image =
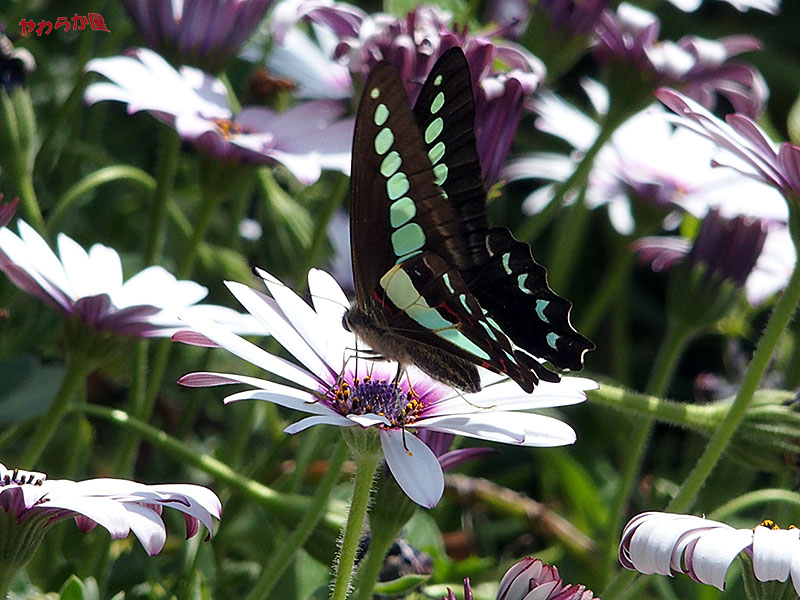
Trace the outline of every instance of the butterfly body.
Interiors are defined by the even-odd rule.
[[[351,239],[356,301],[343,317],[351,330],[381,355],[405,365],[414,364],[434,378],[469,392],[481,389],[477,365],[508,375],[528,392],[541,380],[558,381],[558,375],[547,370],[535,357],[543,358],[562,368],[581,368],[583,354],[594,345],[569,325],[570,304],[547,287],[545,270],[533,260],[529,245],[516,240],[506,228],[489,228],[485,216],[485,193],[475,146],[473,93],[468,64],[459,47],[446,51],[434,66],[412,111],[399,76],[391,66],[382,62],[370,73],[360,102],[354,135],[351,183]]]

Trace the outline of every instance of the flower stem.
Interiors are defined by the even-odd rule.
[[[55,398],[47,413],[40,420],[36,431],[18,462],[21,469],[33,469],[36,465],[58,427],[69,410],[69,405],[72,399],[84,383],[87,375],[92,369],[92,362],[81,355],[69,353],[64,377]]]
[[[167,219],[167,207],[173,187],[180,151],[180,137],[171,127],[164,127],[162,130],[156,186],[153,196],[144,258],[145,264],[150,265],[158,263],[163,248]]]
[[[292,560],[297,550],[301,548],[324,514],[329,497],[340,477],[342,465],[348,454],[348,449],[344,441],[339,441],[328,463],[327,472],[319,483],[316,492],[304,513],[302,519],[288,538],[280,543],[277,549],[271,556],[250,593],[246,596],[245,600],[257,600],[269,597],[270,592]]]
[[[335,570],[334,589],[330,600],[343,600],[347,598],[354,568],[355,559],[372,489],[373,480],[381,457],[379,453],[357,453],[354,485],[347,520],[345,525],[341,548]]]
[[[618,537],[631,495],[636,486],[652,430],[654,419],[650,417],[638,418],[630,437],[620,474],[620,479],[615,495],[612,500],[610,513],[612,517],[607,533],[605,545],[606,550],[604,572],[609,573],[616,558]],[[682,352],[692,336],[692,330],[670,319],[647,388],[651,395],[660,396],[666,391]]]
[[[137,417],[144,415],[147,399],[148,345],[148,340],[138,340],[134,345],[134,356],[132,361],[130,395],[129,405],[131,414]],[[138,439],[132,431],[125,431],[122,435],[116,462],[115,474],[119,477],[127,477],[132,473],[138,444]],[[144,419],[150,418],[148,413]]]
[[[198,253],[200,246],[204,240],[215,213],[224,196],[217,188],[208,181],[203,182],[201,204],[195,217],[194,226],[188,243],[178,264],[177,275],[178,279],[183,279],[191,275]]]
[[[683,512],[691,506],[695,496],[711,472],[724,451],[741,421],[766,370],[773,353],[781,336],[788,326],[800,298],[800,268],[796,265],[786,288],[777,303],[754,353],[737,394],[729,409],[696,465],[683,484],[678,493],[668,505],[667,510],[675,512]]]

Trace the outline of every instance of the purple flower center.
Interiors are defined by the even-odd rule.
[[[414,422],[423,406],[422,402],[413,390],[405,392],[394,382],[383,380],[374,380],[370,377],[356,378],[351,386],[347,381],[341,381],[333,386],[328,395],[334,408],[343,414],[350,414],[361,415],[370,413],[385,417],[393,427],[401,427],[406,426]]]

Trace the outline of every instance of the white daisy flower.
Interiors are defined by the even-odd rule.
[[[595,382],[587,379],[566,377],[558,384],[541,382],[531,394],[524,394],[514,382],[486,372],[483,383],[487,384],[480,393],[462,394],[434,381],[413,367],[409,367],[396,384],[397,363],[367,360],[353,334],[342,328],[342,317],[349,304],[339,285],[325,271],[309,271],[309,288],[313,302],[313,308],[267,272],[259,271],[272,297],[238,283],[225,282],[234,295],[303,366],[272,355],[215,322],[188,314],[184,317],[187,324],[208,339],[245,360],[293,384],[288,385],[245,375],[204,372],[186,374],[178,383],[193,387],[243,383],[252,388],[228,396],[224,401],[265,400],[312,415],[288,426],[285,432],[294,434],[314,425],[329,424],[347,427],[377,428],[386,462],[399,485],[413,501],[428,508],[437,505],[444,488],[442,468],[434,452],[414,433],[428,430],[526,446],[556,446],[574,443],[576,436],[571,427],[555,418],[523,411],[580,403],[585,400],[585,390],[598,388]],[[196,344],[196,333],[177,333],[173,339]]]
[[[8,469],[0,462],[0,510],[11,515],[18,527],[47,527],[58,520],[73,517],[81,530],[89,531],[99,524],[108,530],[113,539],[125,538],[132,530],[149,555],[155,555],[161,551],[166,541],[166,528],[160,515],[164,506],[184,512],[188,539],[198,532],[198,522],[202,523],[211,535],[214,518],[219,519],[221,515],[221,505],[217,496],[205,487],[189,484],[171,484],[147,485],[127,480],[101,478],[82,481],[60,480],[48,480],[43,473]],[[20,551],[20,548],[6,548],[3,553]],[[37,536],[19,536],[13,539],[22,540]]]
[[[636,516],[625,526],[619,550],[619,560],[624,567],[645,574],[671,575],[675,572],[682,572],[691,576],[695,581],[711,585],[723,590],[725,586],[725,575],[732,561],[743,551],[751,557],[755,576],[760,581],[786,581],[790,574],[796,594],[800,595],[800,530],[793,528],[783,530],[766,521],[752,529],[736,529],[723,523],[691,515],[648,512]]]
[[[168,337],[186,325],[177,316],[187,311],[223,322],[238,332],[265,335],[266,331],[253,317],[222,306],[196,304],[208,294],[207,288],[190,280],[178,280],[161,266],[150,266],[124,282],[121,260],[116,250],[97,243],[87,251],[63,233],[58,236],[59,257],[51,249],[46,241],[26,222],[20,219],[17,223],[19,236],[6,227],[0,228],[0,268],[18,288],[41,299],[68,317],[75,316],[98,331],[109,331],[116,334],[143,337]]]
[[[104,100],[114,100],[126,103],[129,114],[145,110],[174,128],[182,138],[195,144],[207,153],[222,160],[260,164],[279,162],[288,168],[301,183],[310,184],[319,178],[323,168],[349,173],[353,118],[342,119],[345,109],[341,103],[321,100],[300,103],[280,113],[259,106],[245,107],[235,115],[228,100],[226,87],[222,81],[195,68],[184,66],[177,70],[152,50],[141,48],[133,51],[131,55],[90,60],[84,69],[99,73],[111,81],[91,84],[85,92],[85,100],[90,104]]]

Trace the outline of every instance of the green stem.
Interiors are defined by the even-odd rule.
[[[274,586],[282,575],[299,548],[301,548],[324,514],[325,508],[331,493],[339,478],[342,466],[348,454],[348,449],[344,441],[339,441],[330,459],[327,472],[318,485],[317,490],[304,514],[302,519],[288,538],[281,541],[265,566],[259,578],[245,600],[267,599]]]
[[[52,211],[48,219],[48,229],[52,232],[57,229],[64,217],[75,205],[81,198],[94,189],[104,184],[121,180],[127,180],[137,184],[146,189],[151,189],[155,186],[155,182],[149,174],[138,168],[127,165],[112,165],[97,170],[84,177],[68,189],[61,197],[58,203]]]
[[[610,264],[610,269],[602,279],[599,287],[588,304],[588,311],[584,311],[582,320],[580,320],[578,329],[589,338],[593,336],[602,320],[607,313],[614,300],[618,298],[619,291],[628,275],[636,257],[626,244],[619,246],[615,255]]]
[[[800,505],[800,493],[782,489],[761,489],[741,495],[719,507],[707,515],[709,519],[724,521],[732,515],[742,512],[754,506],[763,507],[765,503],[780,502],[795,507],[795,511]]]
[[[550,286],[555,290],[566,293],[566,288],[572,277],[572,272],[580,256],[586,231],[589,225],[591,213],[584,203],[584,199],[586,187],[584,185],[579,196],[564,212],[561,219],[557,222],[552,245],[550,250],[548,266],[548,277]]]
[[[305,254],[306,259],[302,263],[301,269],[296,274],[296,281],[305,281],[309,270],[314,266],[318,264],[323,245],[326,239],[328,225],[336,209],[340,207],[349,188],[349,178],[340,175],[336,186],[325,202],[321,211],[316,214],[316,227],[314,231],[309,250]]]
[[[167,221],[167,207],[172,191],[180,153],[180,138],[176,131],[169,127],[163,127],[161,134],[161,140],[156,185],[152,200],[152,204],[144,259],[147,265],[157,264],[163,248]]]
[[[68,354],[65,374],[55,398],[47,413],[39,422],[37,429],[19,461],[20,468],[31,470],[35,467],[56,430],[69,410],[69,405],[72,399],[84,383],[87,375],[93,368],[92,362],[80,355]]]
[[[130,398],[130,412],[134,417],[148,419],[150,414],[146,414],[147,398],[148,340],[137,340],[135,344],[131,375]],[[138,438],[130,431],[123,431],[117,458],[115,472],[117,477],[126,477],[132,475],[138,444]]]
[[[180,279],[184,279],[191,275],[197,256],[199,248],[205,237],[217,208],[223,199],[223,194],[207,183],[203,187],[201,203],[195,221],[191,236],[180,260],[176,276]]]
[[[667,510],[675,512],[682,512],[689,509],[695,496],[706,480],[724,451],[740,423],[767,368],[781,336],[789,324],[795,309],[800,299],[800,268],[796,265],[786,288],[777,303],[754,353],[737,394],[727,413],[709,442],[703,454],[677,494],[669,504]]]
[[[360,567],[357,575],[355,596],[357,600],[370,600],[373,596],[372,592],[378,578],[386,556],[390,548],[401,528],[398,526],[371,530],[369,551]]]
[[[354,563],[371,493],[373,480],[382,455],[375,453],[358,453],[356,460],[356,470],[352,496],[340,552],[336,566],[333,595],[330,600],[345,600],[350,590],[350,585],[354,568]]]
[[[17,182],[21,211],[32,226],[38,231],[43,231],[44,227],[44,222],[35,191],[32,178],[29,173],[25,173],[18,178]]]
[[[652,430],[654,419],[650,417],[638,419],[628,440],[620,474],[620,480],[611,503],[610,513],[612,517],[607,533],[605,543],[606,549],[603,572],[610,573],[617,556],[618,538],[631,496],[636,486]],[[652,396],[661,396],[667,388],[683,350],[692,336],[692,330],[677,323],[671,318],[664,336],[647,388]]]

